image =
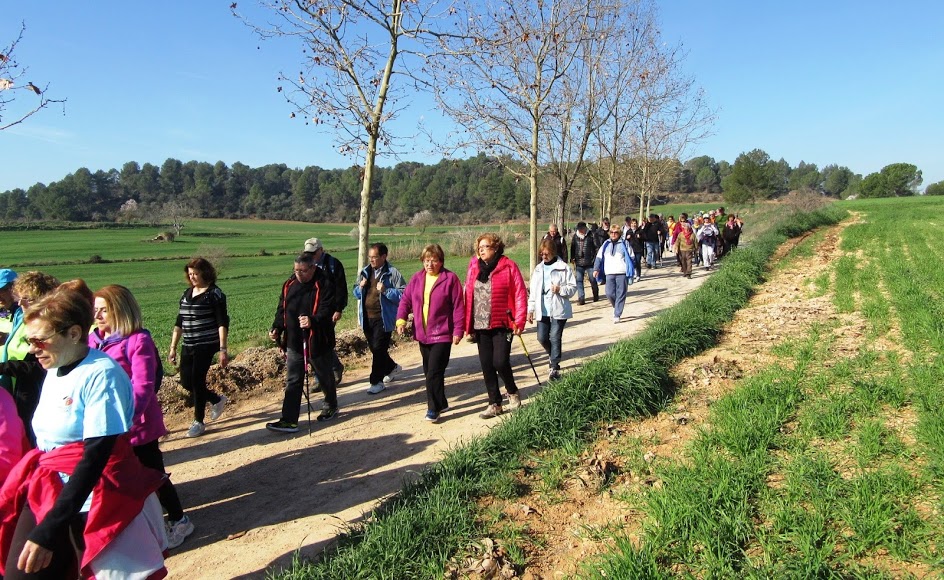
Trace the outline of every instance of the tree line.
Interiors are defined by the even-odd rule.
[[[92,171],[84,167],[56,182],[0,192],[0,221],[7,223],[42,221],[107,222],[172,222],[181,217],[280,219],[313,222],[356,222],[359,210],[363,173],[358,166],[342,169],[324,169],[314,165],[299,169],[276,163],[254,168],[239,162],[228,164],[167,159],[161,166],[130,161],[118,169]],[[433,165],[406,161],[389,168],[379,167],[372,189],[373,222],[382,225],[408,223],[418,212],[429,211],[434,222],[483,223],[528,217],[529,184],[505,169],[509,162],[481,154],[464,160],[443,160]],[[915,194],[922,174],[913,164],[896,163],[864,178],[845,167],[833,164],[822,167],[803,162],[793,168],[784,160],[774,161],[760,149],[741,154],[733,164],[707,156],[698,156],[685,162],[673,161],[675,168],[658,190],[664,192],[722,194],[726,202],[735,204],[778,197],[790,191],[805,189],[836,197],[878,197]],[[566,217],[596,218],[598,204],[590,177],[596,162],[590,162],[572,194]],[[542,219],[555,219],[556,190],[549,178],[541,181],[544,198]],[[628,189],[618,192],[613,210],[618,215],[639,207],[637,191]],[[927,194],[944,193],[940,183],[928,187]]]

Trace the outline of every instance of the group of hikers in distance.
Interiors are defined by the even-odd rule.
[[[157,394],[165,371],[157,347],[143,324],[139,303],[127,288],[112,283],[93,293],[81,279],[61,283],[49,274],[0,269],[0,476],[0,571],[4,578],[61,578],[81,576],[155,578],[166,576],[165,552],[180,545],[194,528],[166,471],[158,440],[168,433]],[[319,238],[309,238],[294,260],[292,275],[283,282],[268,335],[286,357],[286,384],[280,418],[265,425],[275,433],[297,433],[304,394],[310,412],[309,372],[324,398],[316,420],[326,423],[339,415],[337,388],[345,372],[335,348],[335,327],[348,304],[349,291],[358,301],[357,318],[372,353],[367,395],[381,394],[403,369],[389,355],[393,332],[414,337],[420,348],[427,400],[425,420],[436,423],[450,410],[444,381],[452,350],[465,336],[476,345],[488,402],[479,417],[493,418],[522,404],[510,358],[513,341],[530,324],[536,324],[536,337],[548,356],[548,380],[561,377],[562,339],[565,323],[573,317],[572,296],[585,305],[584,279],[588,277],[594,302],[598,301],[600,283],[613,309],[613,322],[621,320],[628,286],[643,279],[642,270],[661,267],[663,251],[673,250],[682,276],[690,276],[693,262],[710,269],[717,258],[737,246],[743,222],[719,209],[693,218],[652,215],[642,227],[631,217],[622,225],[577,223],[569,244],[554,224],[538,244],[538,262],[527,284],[517,264],[505,255],[504,241],[495,232],[478,235],[463,283],[445,264],[445,254],[440,244],[427,244],[419,257],[422,267],[408,280],[389,262],[386,244],[372,243],[366,263],[349,289],[342,262],[326,252]],[[180,385],[191,394],[194,418],[185,435],[197,438],[224,413],[228,398],[207,388],[207,375],[215,357],[224,369],[229,363],[227,305],[212,263],[199,256],[183,266],[187,286],[180,298],[166,362],[178,368]]]

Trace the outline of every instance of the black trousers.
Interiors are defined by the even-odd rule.
[[[392,332],[387,332],[384,327],[383,320],[366,318],[364,322],[364,328],[365,336],[372,354],[372,366],[369,381],[371,385],[382,382],[383,377],[389,374],[397,366],[388,353],[391,340]]]
[[[53,553],[51,564],[39,572],[29,574],[17,569],[18,558],[37,523],[34,514],[26,503],[17,521],[5,567],[5,580],[31,579],[58,580],[79,577],[79,563],[85,548],[83,535],[87,514],[79,514],[69,523],[68,527],[55,537],[53,546],[47,546]]]
[[[180,367],[180,380],[182,387],[191,393],[194,404],[194,419],[199,422],[204,423],[206,403],[215,404],[220,401],[220,395],[207,389],[206,378],[215,354],[219,349],[214,345],[200,345],[190,346],[184,345],[181,350]]]
[[[490,404],[501,405],[502,397],[498,381],[500,375],[509,394],[515,394],[518,390],[516,386],[510,361],[511,342],[513,335],[509,329],[490,329],[474,331],[478,334],[478,353]]]
[[[445,373],[451,354],[452,342],[441,343],[427,344],[420,343],[420,351],[422,356],[427,396],[428,410],[437,413],[449,407],[445,394]]]
[[[175,488],[168,477],[156,492],[158,499],[167,513],[169,520],[175,522],[183,518],[183,509]],[[158,440],[133,447],[133,451],[144,466],[166,473],[163,457]]]

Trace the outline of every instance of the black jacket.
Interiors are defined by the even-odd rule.
[[[319,356],[335,348],[335,326],[331,319],[335,309],[334,285],[320,268],[315,268],[313,277],[308,283],[300,283],[295,276],[284,282],[272,327],[280,336],[280,342],[285,348],[302,353],[302,341],[304,335],[308,335],[311,356]],[[312,318],[310,332],[303,333],[297,318],[304,315]]]
[[[641,256],[643,252],[644,242],[642,238],[642,229],[638,227],[635,229],[626,229],[625,238],[627,242],[633,250],[637,257]]]
[[[551,236],[550,233],[545,233],[541,240],[551,239],[555,244],[557,255],[560,259],[566,263],[568,260],[567,247],[559,231],[555,236]],[[540,262],[540,256],[538,256],[539,260]]]
[[[596,242],[595,237],[588,232],[584,239],[583,250],[581,253],[578,236],[575,233],[572,237],[570,247],[570,256],[575,265],[581,267],[592,267],[599,246]]]

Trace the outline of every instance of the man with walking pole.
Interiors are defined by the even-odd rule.
[[[295,258],[293,276],[284,283],[273,323],[269,335],[280,347],[286,358],[286,386],[280,420],[265,424],[268,430],[281,433],[296,433],[304,382],[306,396],[310,394],[307,388],[307,366],[311,365],[323,391],[324,402],[317,421],[328,421],[337,416],[338,408],[335,379],[332,367],[335,333],[332,317],[335,303],[333,285],[322,270],[316,266],[311,254],[303,253]]]

